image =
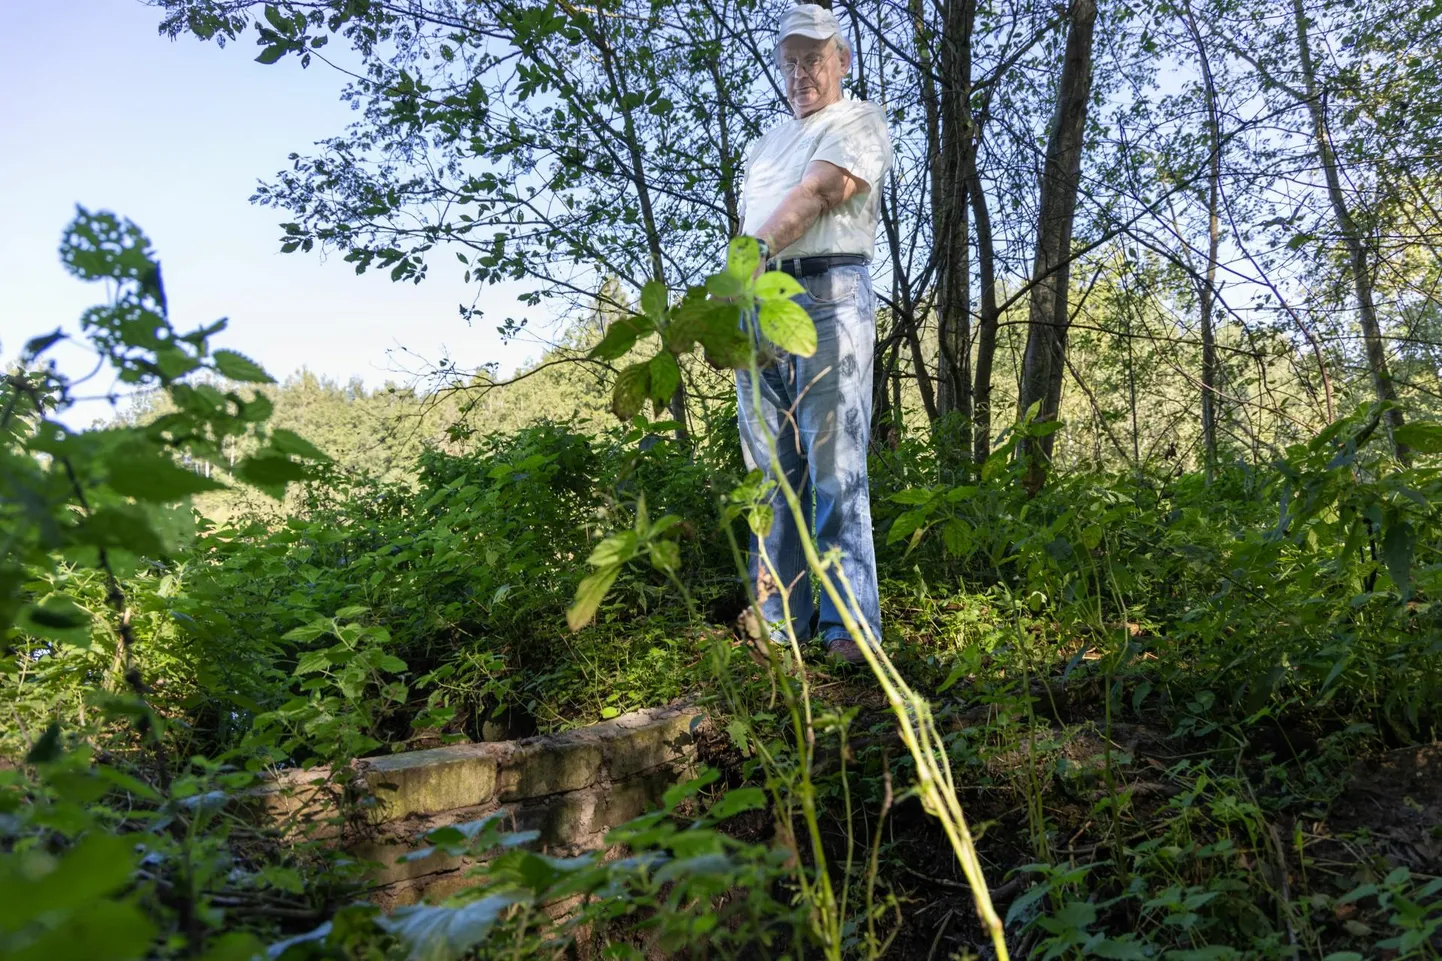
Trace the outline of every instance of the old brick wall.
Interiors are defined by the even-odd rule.
[[[608,830],[659,805],[666,788],[692,775],[695,755],[692,732],[703,716],[688,704],[638,711],[574,731],[505,742],[462,744],[357,761],[362,790],[371,805],[366,816],[340,830],[333,823],[337,808],[326,794],[330,771],[289,772],[265,791],[264,807],[270,817],[313,833],[327,833],[352,854],[380,865],[372,874],[374,900],[384,908],[442,896],[464,887],[472,859],[436,853],[418,860],[396,863],[401,856],[420,847],[423,834],[438,827],[475,820],[504,808],[518,830],[537,829],[542,847],[552,853],[568,855],[600,848]]]

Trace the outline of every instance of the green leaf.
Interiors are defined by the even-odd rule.
[[[616,319],[609,325],[603,338],[587,355],[593,359],[610,361],[618,359],[630,351],[640,337],[653,331],[655,326],[649,318],[641,316],[629,316]]]
[[[812,319],[800,305],[788,299],[765,301],[760,305],[758,319],[762,334],[779,348],[797,356],[810,357],[815,353],[817,346],[817,333]]]
[[[660,404],[668,402],[680,385],[681,373],[675,356],[668,351],[663,351],[649,361],[649,384],[648,391],[650,398]]]
[[[274,379],[269,375],[256,363],[242,354],[234,351],[221,349],[214,352],[212,356],[214,366],[222,376],[234,381],[253,383],[275,383]]]
[[[1415,544],[1415,534],[1410,523],[1392,518],[1387,525],[1381,546],[1383,558],[1392,579],[1397,586],[1403,600],[1411,596],[1410,574]]]
[[[50,763],[59,759],[63,752],[59,723],[51,722],[40,736],[30,748],[25,757],[25,764],[35,765]]]
[[[282,428],[276,428],[271,431],[270,438],[270,445],[277,452],[322,462],[328,462],[333,459],[295,432]]]
[[[660,320],[665,314],[668,304],[668,291],[666,285],[660,281],[654,279],[647,282],[642,289],[641,304],[643,312],[654,321]]]
[[[652,564],[655,568],[664,572],[676,570],[680,564],[680,555],[679,546],[675,541],[663,540],[650,543],[650,556]]]
[[[623,422],[628,421],[640,411],[650,393],[650,367],[648,363],[643,362],[628,366],[620,372],[613,390],[611,409],[614,415]]]
[[[745,284],[743,280],[730,273],[719,273],[709,277],[706,282],[706,289],[714,296],[720,298],[733,298],[740,297],[745,291]]]
[[[6,954],[7,961],[95,961],[100,958],[109,961],[130,961],[147,957],[155,934],[155,924],[135,905],[126,901],[97,900],[80,909],[75,909],[55,927],[36,937],[24,946]]]
[[[205,953],[201,956],[200,961],[250,961],[265,954],[265,947],[253,933],[234,931],[210,940]]]
[[[762,788],[752,786],[733,789],[711,808],[708,814],[712,819],[721,820],[746,811],[765,808],[768,802],[767,795]]]
[[[321,637],[329,635],[332,630],[332,624],[328,619],[318,618],[310,623],[294,628],[283,635],[283,640],[307,643]]]
[[[1105,938],[1093,944],[1088,944],[1086,951],[1087,955],[1118,961],[1144,961],[1151,956],[1145,944],[1132,940],[1122,940]]]
[[[139,500],[160,503],[172,503],[193,494],[213,490],[224,489],[225,485],[193,471],[176,465],[168,454],[142,444],[126,444],[114,452],[109,461],[109,485],[119,493]]]
[[[673,310],[671,322],[666,331],[667,346],[675,353],[682,354],[689,352],[697,342],[706,342],[707,338],[716,334],[739,330],[739,312],[735,304],[709,299],[702,295],[690,295]]]
[[[165,547],[148,518],[137,508],[117,506],[99,508],[82,521],[74,531],[73,536],[76,543],[106,548],[117,548],[152,557],[165,553]]]
[[[413,905],[399,908],[387,915],[377,916],[376,923],[399,940],[406,949],[408,961],[428,961],[432,959],[462,957],[485,939],[490,930],[508,908],[527,898],[519,892],[496,893],[459,906]]]
[[[284,488],[287,483],[306,479],[309,475],[305,466],[272,449],[265,449],[243,460],[236,469],[237,476],[249,483],[259,487],[278,499],[284,495]]]
[[[596,567],[622,564],[634,557],[638,548],[638,534],[632,530],[623,530],[605,538],[594,548],[588,559],[589,564]]]
[[[567,612],[568,627],[573,631],[578,631],[590,622],[620,571],[620,564],[615,564],[597,570],[582,581],[578,587],[572,607]]]
[[[887,545],[893,544],[912,535],[916,531],[924,528],[930,512],[922,508],[905,512],[897,517],[893,523],[887,537]]]
[[[728,273],[745,283],[749,283],[760,263],[759,246],[755,238],[747,236],[739,236],[730,241],[728,248],[726,269]]]
[[[896,492],[887,498],[892,502],[907,505],[919,505],[927,503],[932,499],[933,493],[929,489],[921,488],[913,488]]]
[[[0,902],[5,905],[5,927],[21,927],[45,913],[94,909],[97,900],[116,893],[129,884],[137,855],[134,836],[126,837],[99,832],[86,835],[57,861],[47,865],[38,851],[29,852],[30,870],[9,875],[0,880]],[[105,952],[106,957],[117,957]]]
[[[1442,453],[1442,423],[1423,421],[1414,421],[1398,427],[1392,432],[1396,443],[1407,446],[1420,453],[1435,454]]]
[[[758,278],[754,287],[755,295],[763,301],[768,300],[790,298],[805,292],[805,288],[792,276],[780,271],[770,271]]]
[[[23,611],[19,623],[26,633],[82,647],[89,647],[92,615],[68,596],[59,594],[47,597],[39,603],[28,606]]]
[[[286,45],[282,44],[273,44],[265,48],[255,59],[256,62],[268,65],[273,64],[279,60],[285,53],[287,49]]]

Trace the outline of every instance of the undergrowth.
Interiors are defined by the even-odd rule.
[[[261,382],[259,366],[208,345],[217,328],[175,333],[145,239],[128,223],[83,214],[66,253],[76,274],[113,281],[117,297],[88,320],[93,343],[126,379],[170,391],[176,412],[153,424],[74,433],[51,416],[69,403],[69,384],[38,361],[54,340],[31,343],[32,367],[4,379],[4,696],[10,720],[0,732],[1,953],[19,958],[249,957],[268,941],[276,957],[537,957],[604,948],[608,956],[963,957],[992,950],[946,840],[917,797],[917,764],[872,677],[833,671],[800,647],[763,667],[746,655],[746,591],[732,556],[768,496],[741,468],[727,417],[687,444],[641,416],[600,435],[562,422],[477,440],[465,454],[426,453],[405,484],[340,470],[298,436],[266,428],[269,411],[252,394],[187,384],[196,370]],[[1016,441],[1052,428],[1022,420],[980,469],[951,463],[931,436],[906,437],[872,461],[886,648],[900,676],[926,698],[1014,957],[1167,959],[1437,957],[1442,929],[1442,755],[1436,747],[1442,669],[1440,424],[1410,423],[1413,467],[1390,457],[1374,406],[1341,419],[1268,466],[1236,464],[1216,475],[1058,475],[1033,497],[1022,488]],[[626,857],[555,859],[495,819],[431,831],[429,846],[496,855],[454,902],[384,915],[358,902],[365,872],[321,840],[298,842],[254,824],[244,797],[268,770],[323,767],[344,796],[352,760],[394,751],[555,731],[684,697],[700,701],[712,720],[698,736],[709,770],[611,837]],[[236,434],[256,437],[261,453],[226,479],[274,494],[301,483],[298,507],[211,523],[184,505],[213,482],[191,468]],[[544,907],[567,898],[579,907],[555,920]]]

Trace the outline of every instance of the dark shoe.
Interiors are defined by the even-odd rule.
[[[864,653],[859,645],[852,639],[848,637],[838,637],[826,642],[826,649],[829,655],[833,658],[853,666],[865,664],[866,660]]]

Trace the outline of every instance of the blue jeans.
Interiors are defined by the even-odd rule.
[[[816,324],[818,347],[812,358],[780,352],[777,360],[760,371],[761,410],[755,408],[751,372],[742,369],[737,376],[740,436],[746,465],[773,477],[765,435],[775,437],[782,470],[797,493],[821,555],[833,548],[840,549],[842,570],[876,639],[881,637],[879,600],[868,485],[867,456],[872,408],[875,299],[867,266],[845,266],[799,280],[806,291],[795,298]],[[796,521],[779,490],[773,497],[774,524],[764,539],[764,549],[789,597],[792,620],[798,639],[807,641],[815,603]],[[777,589],[763,582],[757,538],[751,537],[750,574],[763,600],[761,606],[773,639],[785,639],[783,604]],[[822,590],[817,632],[823,643],[850,636],[833,602]]]

